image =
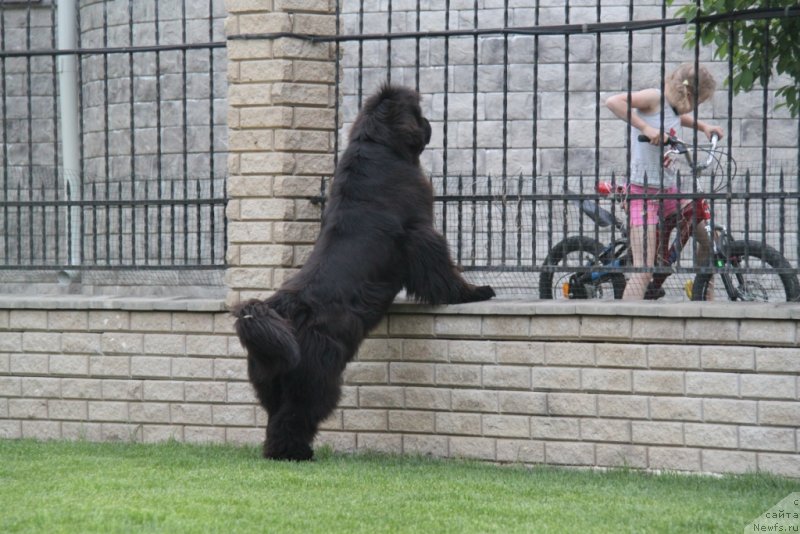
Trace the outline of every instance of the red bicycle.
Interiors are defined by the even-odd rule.
[[[662,285],[673,272],[667,269],[676,264],[691,237],[695,237],[694,267],[698,274],[684,287],[692,300],[709,300],[714,298],[715,276],[719,275],[727,299],[734,301],[800,301],[800,287],[795,270],[777,250],[763,243],[750,240],[734,240],[724,226],[712,222],[711,203],[705,198],[699,197],[691,200],[674,213],[662,220],[656,232],[657,251],[656,270],[646,291],[644,299],[658,299],[666,295]],[[540,277],[540,299],[559,299],[621,298],[626,284],[623,269],[633,265],[628,239],[627,226],[594,199],[576,201],[582,213],[601,227],[615,226],[617,237],[610,243],[604,244],[586,235],[569,236],[554,246],[545,258]],[[705,169],[720,167],[720,153],[717,147],[718,138],[714,135],[710,147],[692,147],[672,135],[665,144],[665,167],[672,173],[683,159],[688,166],[688,174],[698,177]],[[601,196],[615,196],[625,208],[628,194],[625,186],[599,183],[597,189]],[[693,157],[695,151],[708,154],[703,162],[695,163]],[[670,244],[671,233],[677,229],[676,235]],[[698,179],[696,191],[702,192]],[[647,138],[643,136],[638,141],[647,142]]]

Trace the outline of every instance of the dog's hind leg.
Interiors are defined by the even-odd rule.
[[[331,414],[337,403],[340,389],[337,385],[333,391],[319,391],[312,397],[307,399],[285,398],[278,411],[274,414],[270,414],[267,429],[267,438],[264,445],[264,457],[272,459],[302,461],[313,459],[312,444],[317,433],[320,423]]]
[[[275,428],[279,421],[283,418],[285,398],[283,383],[283,377],[270,372],[260,364],[258,360],[248,358],[248,368],[250,381],[261,404],[268,416],[268,424],[263,452],[265,457],[278,457],[274,452],[270,452],[269,444],[271,434],[280,435],[280,431]]]
[[[269,415],[263,454],[265,458],[281,460],[304,461],[313,459],[313,452],[311,444],[316,433],[316,425],[304,408],[292,402],[284,402],[278,411]]]
[[[327,418],[335,409],[341,395],[341,371],[336,362],[342,361],[341,356],[331,343],[315,347],[318,357],[313,357],[311,351],[306,352],[306,356],[296,370],[281,377],[281,400],[278,410],[268,414],[267,438],[264,447],[265,458],[299,461],[313,459],[312,444],[321,422]]]
[[[432,228],[418,227],[407,231],[405,245],[408,266],[407,277],[404,284],[408,292],[419,300],[431,304],[452,304],[487,300],[496,295],[490,286],[475,286],[466,281],[461,275],[450,256],[446,240]]]

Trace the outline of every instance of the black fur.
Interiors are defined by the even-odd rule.
[[[248,354],[249,378],[269,416],[263,455],[269,459],[308,460],[314,455],[311,446],[320,422],[330,415],[339,401],[342,372],[369,331],[380,322],[398,292],[404,287],[409,295],[421,302],[437,304],[483,301],[496,295],[490,286],[473,286],[463,279],[450,257],[445,239],[433,229],[433,191],[419,164],[419,156],[430,139],[431,126],[421,113],[418,93],[407,88],[386,86],[366,101],[351,130],[349,144],[336,169],[319,239],[303,268],[266,301],[253,300],[234,308],[236,332]]]

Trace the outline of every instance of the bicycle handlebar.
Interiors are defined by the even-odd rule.
[[[711,147],[708,151],[708,157],[705,163],[694,165],[692,162],[689,149],[685,143],[675,136],[669,136],[665,142],[665,144],[670,146],[677,150],[679,153],[684,154],[691,167],[694,167],[696,171],[702,170],[710,166],[714,159],[714,153],[716,150],[719,137],[716,133],[711,136]],[[639,134],[637,138],[638,142],[645,142],[649,143],[652,140],[643,134]]]
[[[667,136],[669,137],[665,140],[665,144],[671,146],[686,145],[682,141],[675,136]],[[643,134],[638,134],[637,140],[640,142],[650,143],[651,139],[647,137],[647,136]],[[714,137],[717,137],[715,133]]]
[[[685,145],[685,143],[675,136],[669,136],[665,143],[666,144],[672,146],[683,144]],[[712,146],[711,150],[715,149],[719,139],[719,137],[716,133],[712,135],[711,142]],[[639,134],[637,138],[638,142],[650,142],[650,138],[643,134]]]

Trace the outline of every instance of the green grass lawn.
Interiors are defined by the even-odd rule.
[[[172,443],[159,445],[13,441],[0,441],[0,532],[104,532],[324,532],[503,532],[742,532],[744,525],[788,495],[800,489],[800,481],[765,476],[713,477],[676,475],[651,475],[629,471],[596,472],[549,468],[500,467],[476,463],[375,455],[341,455],[320,451],[316,462],[303,464],[262,461],[256,447],[196,446]]]

